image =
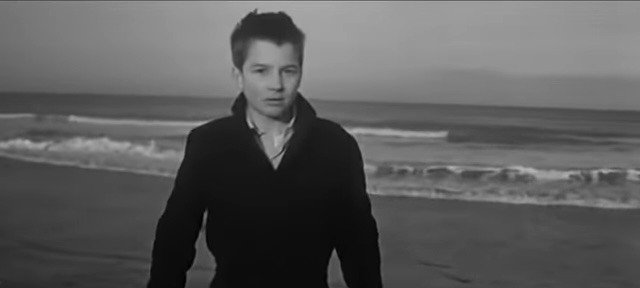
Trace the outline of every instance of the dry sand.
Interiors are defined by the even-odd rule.
[[[576,288],[640,287],[640,210],[613,210],[573,207],[555,207],[372,196],[373,209],[380,229],[385,288],[448,287],[499,288],[539,287]],[[0,158],[0,288],[21,287],[143,287],[148,273],[150,251],[156,222],[162,210],[173,181],[169,178],[38,164]],[[207,253],[202,236],[197,243],[199,252],[188,280],[188,287],[207,287],[216,261]],[[334,287],[344,287],[335,253],[329,268],[329,283]]]

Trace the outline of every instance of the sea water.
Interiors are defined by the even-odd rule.
[[[317,100],[309,96],[309,100],[319,116],[337,122],[358,141],[365,161],[368,189],[371,194],[503,202],[516,204],[571,205],[611,208],[640,208],[640,111],[617,111],[402,103],[360,102]],[[96,169],[105,169],[174,177],[183,155],[186,136],[190,129],[214,119],[230,115],[233,98],[62,94],[4,93],[0,95],[0,155],[27,160]]]

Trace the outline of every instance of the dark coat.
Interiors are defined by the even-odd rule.
[[[276,170],[259,146],[245,120],[246,98],[240,93],[232,107],[233,115],[211,121],[191,130],[187,137],[185,153],[164,211],[158,222],[154,242],[148,288],[171,287],[185,287],[186,273],[192,265],[195,257],[195,243],[202,227],[206,212],[206,243],[216,262],[215,275],[209,287],[222,288],[290,287],[303,288],[327,287],[328,266],[334,247],[339,258],[344,280],[350,288],[382,288],[381,261],[377,224],[372,214],[370,200],[366,190],[362,156],[357,141],[336,123],[317,117],[314,108],[299,94],[295,103],[298,110],[290,145]]]

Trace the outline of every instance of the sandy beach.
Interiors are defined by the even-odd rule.
[[[411,198],[372,196],[373,209],[380,229],[385,288],[445,287],[504,288],[537,287],[578,288],[640,287],[640,228],[640,210],[613,210],[579,207],[522,205]],[[172,185],[172,178],[37,164],[0,158],[0,287],[143,287],[146,281],[154,229]],[[188,287],[206,287],[212,276],[215,262],[206,250],[202,236],[197,244],[199,252],[188,280]],[[329,268],[331,287],[344,287],[335,253]]]

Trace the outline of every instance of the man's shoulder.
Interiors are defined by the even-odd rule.
[[[331,140],[341,144],[351,144],[355,142],[355,138],[340,124],[331,120],[323,118],[317,117],[315,123],[315,128],[318,132],[321,137],[331,139]]]
[[[234,120],[232,116],[225,116],[218,118],[209,120],[191,129],[190,133],[199,135],[202,134],[206,134],[219,133],[227,131],[231,129],[234,125]]]
[[[344,127],[342,125],[330,120],[321,118],[316,118],[314,129],[315,130],[313,142],[315,146],[314,153],[332,161],[336,161],[343,164],[349,165],[356,155],[361,154],[359,145],[355,137]]]
[[[200,140],[218,138],[224,137],[229,134],[232,129],[237,126],[232,116],[226,116],[218,118],[209,120],[193,128],[188,132],[191,138]]]

